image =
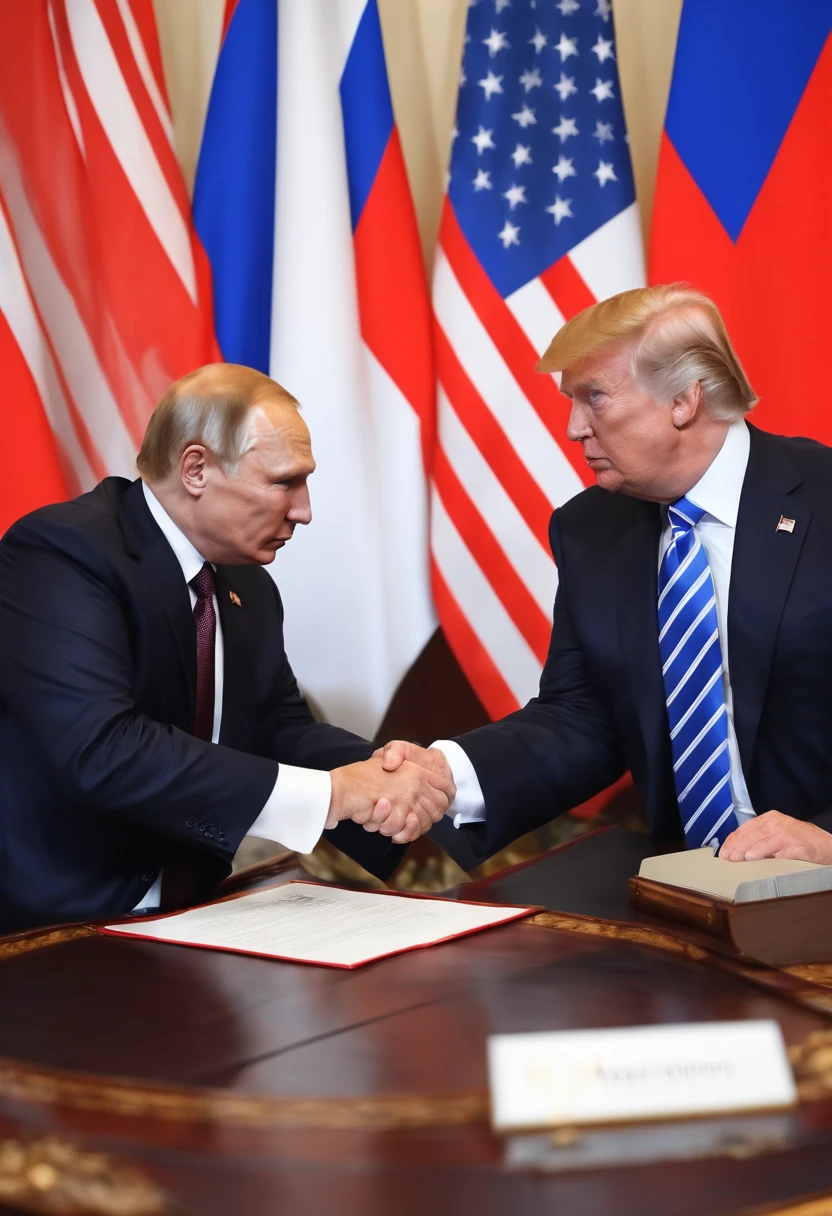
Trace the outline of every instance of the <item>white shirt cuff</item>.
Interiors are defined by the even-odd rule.
[[[311,853],[324,830],[332,795],[331,777],[328,771],[303,768],[281,763],[274,788],[262,811],[250,828],[248,834],[278,842],[287,848],[300,853]]]
[[[485,821],[485,805],[483,793],[472,761],[460,745],[450,740],[439,740],[430,745],[445,755],[451,769],[456,789],[456,796],[445,814],[452,817],[455,828],[467,824]]]

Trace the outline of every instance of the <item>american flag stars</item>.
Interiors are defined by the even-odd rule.
[[[559,52],[562,63],[573,55],[577,56],[578,52],[577,47],[577,39],[570,39],[562,32],[560,40],[555,49]]]
[[[523,129],[536,123],[535,110],[525,104],[521,110],[511,115],[512,119],[518,123]]]
[[[556,135],[561,143],[565,142],[570,136],[577,136],[579,133],[576,123],[574,119],[561,116],[560,121],[556,127],[552,128],[552,133]]]
[[[502,84],[503,76],[497,76],[489,70],[486,77],[477,82],[479,86],[483,88],[485,99],[489,100],[494,93],[503,93]]]
[[[539,71],[536,67],[535,69],[527,69],[520,77],[520,82],[523,86],[526,93],[530,92],[533,88],[541,87],[543,82]]]
[[[453,144],[449,198],[466,236],[493,279],[517,287],[539,272],[534,263],[549,264],[632,201],[634,193],[618,85],[610,0],[492,0],[478,0],[470,5],[462,70],[470,83],[460,89],[456,123],[463,138]],[[553,202],[552,174],[559,189]]]
[[[507,220],[504,225],[502,230],[498,235],[503,244],[503,248],[506,249],[513,245],[519,244],[519,227],[513,225]]]
[[[511,154],[515,169],[519,168],[522,164],[532,164],[531,149],[530,145],[521,145],[519,142]]]
[[[561,102],[565,102],[567,98],[577,93],[577,89],[574,77],[567,77],[564,72],[561,72],[559,81],[552,86],[558,92]]]
[[[593,175],[597,179],[600,186],[604,187],[608,181],[617,181],[612,163],[607,163],[600,159],[598,167]]]
[[[509,203],[510,208],[512,212],[519,203],[528,203],[525,194],[526,186],[514,184],[502,195]]]
[[[564,200],[560,198],[559,194],[555,194],[555,202],[544,210],[553,215],[555,224],[559,225],[564,218],[572,218],[573,214],[571,210],[571,199]]]
[[[595,45],[591,49],[593,53],[597,55],[599,63],[603,63],[610,59],[614,59],[613,44],[611,40],[605,40],[599,35]]]
[[[472,137],[471,141],[476,145],[478,154],[482,154],[485,149],[495,149],[495,145],[492,138],[493,130],[485,130],[481,125],[476,135]]]
[[[611,80],[603,81],[599,78],[596,78],[596,83],[594,88],[589,91],[596,97],[596,99],[599,103],[605,100],[609,100],[613,98],[613,83]]]
[[[482,41],[488,48],[491,59],[500,51],[506,49],[510,46],[505,33],[492,28],[488,37]]]

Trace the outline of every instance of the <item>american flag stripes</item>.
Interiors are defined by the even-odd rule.
[[[0,312],[0,341],[25,398],[14,406],[27,411],[39,448],[18,450],[19,462],[33,461],[26,477],[28,493],[21,498],[13,483],[0,486],[1,527],[40,502],[88,489],[105,474],[135,475],[134,458],[149,413],[171,380],[216,356],[207,261],[193,235],[189,203],[174,150],[151,0],[0,0]]]
[[[431,548],[434,597],[443,629],[472,686],[493,718],[512,711],[535,693],[548,643],[556,576],[547,540],[550,511],[583,488],[586,471],[581,452],[565,439],[567,412],[553,378],[535,374],[535,363],[563,321],[600,298],[644,282],[641,241],[615,58],[610,0],[473,0],[469,8],[450,172],[433,287],[438,384],[437,431],[432,465]]]

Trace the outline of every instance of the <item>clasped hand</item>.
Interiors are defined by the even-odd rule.
[[[331,829],[344,819],[351,819],[372,833],[376,831],[399,844],[409,843],[428,831],[447,811],[456,794],[450,767],[441,752],[397,742],[378,750],[370,760],[347,765],[332,771],[332,795],[326,827]]]

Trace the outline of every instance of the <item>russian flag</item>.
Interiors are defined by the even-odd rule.
[[[777,0],[684,0],[660,160],[651,237],[650,282],[689,281],[712,296],[720,306],[755,391],[761,396],[753,421],[777,432],[808,435],[832,443],[832,415],[825,400],[829,319],[832,314],[832,161],[829,155],[829,117],[832,112],[832,0],[806,0],[788,6]]]
[[[435,391],[429,301],[416,223],[391,102],[376,0],[230,0],[197,171],[194,202],[195,224],[213,267],[216,332],[225,359],[265,370],[301,400],[319,467],[311,482],[313,521],[270,567],[286,604],[287,647],[300,683],[327,717],[371,736],[382,720],[396,687],[435,629],[428,574],[427,495],[423,450],[427,452]]]

